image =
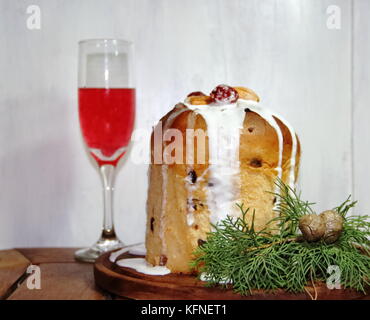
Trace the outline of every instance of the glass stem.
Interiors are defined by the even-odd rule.
[[[100,167],[100,171],[103,183],[104,205],[104,213],[103,228],[101,238],[101,240],[111,240],[116,239],[116,236],[114,228],[113,217],[113,193],[114,189],[115,167],[112,165],[103,165]]]

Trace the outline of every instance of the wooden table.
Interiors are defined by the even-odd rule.
[[[92,264],[76,262],[73,256],[77,248],[20,248],[18,249],[4,250],[0,251],[0,300],[8,299],[11,300],[111,300],[115,299],[124,300],[128,300],[97,288],[94,281],[93,268]],[[29,289],[27,285],[33,275],[32,270],[27,273],[27,269],[32,265],[40,266],[41,289]],[[369,296],[365,296],[361,299],[369,300]]]
[[[18,248],[20,249],[4,250],[0,251],[0,300],[8,299],[11,300],[55,300],[91,300],[122,299],[101,290],[95,286],[93,274],[93,264],[75,262],[73,255],[77,248]],[[27,286],[27,277],[30,281],[31,269],[27,273],[27,268],[31,265],[36,265],[40,267],[41,277],[41,289],[29,289]]]

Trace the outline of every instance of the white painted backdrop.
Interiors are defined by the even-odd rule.
[[[148,128],[190,91],[200,90],[208,92],[217,84],[244,85],[256,90],[266,105],[287,117],[299,132],[303,148],[303,156],[300,184],[306,199],[318,202],[317,210],[334,207],[351,193],[360,201],[357,213],[370,212],[369,182],[370,142],[368,123],[370,117],[369,96],[370,69],[368,61],[370,54],[370,1],[364,0],[76,0],[0,0],[0,249],[19,246],[80,246],[92,244],[98,238],[102,217],[102,204],[100,179],[84,150],[79,130],[76,95],[77,67],[77,42],[83,38],[118,37],[136,42],[136,72],[138,95],[136,128]],[[115,203],[117,232],[126,243],[144,240],[147,178],[145,165],[137,165],[128,158],[117,177]],[[41,8],[41,30],[27,30],[27,7],[34,4]],[[327,29],[328,5],[337,5],[341,10],[341,30]]]

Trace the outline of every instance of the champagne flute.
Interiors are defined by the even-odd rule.
[[[78,91],[79,116],[82,135],[89,152],[98,164],[103,184],[104,206],[104,215],[102,233],[100,238],[92,247],[79,250],[75,252],[75,258],[80,261],[93,262],[104,252],[125,246],[116,236],[113,220],[113,188],[116,166],[127,150],[133,129],[135,116],[135,89],[133,85],[133,45],[129,41],[114,39],[92,39],[79,41]]]

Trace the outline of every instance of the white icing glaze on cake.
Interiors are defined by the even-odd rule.
[[[144,242],[139,244],[132,245],[123,248],[110,254],[109,259],[111,262],[116,264],[121,267],[125,267],[134,269],[139,272],[150,275],[165,275],[170,273],[171,271],[167,268],[163,266],[154,266],[150,264],[143,258],[128,258],[117,260],[121,255],[128,252],[133,255],[144,256],[146,255],[146,250]]]
[[[155,275],[162,276],[171,273],[170,269],[164,266],[154,266],[148,263],[145,259],[146,258],[130,258],[126,259],[122,259],[117,261],[116,264],[121,267],[124,267],[133,269],[141,273],[151,275]]]
[[[243,123],[246,115],[245,109],[248,108],[259,115],[268,122],[271,127],[275,130],[278,140],[278,164],[276,168],[278,178],[282,179],[283,139],[283,134],[277,122],[273,117],[278,117],[288,129],[292,138],[292,149],[290,161],[289,186],[294,189],[296,179],[295,174],[295,168],[297,152],[297,140],[295,132],[290,124],[280,116],[263,107],[256,101],[239,99],[235,103],[223,105],[212,104],[210,105],[194,105],[188,104],[188,99],[184,101],[187,107],[203,117],[207,125],[207,134],[209,138],[209,164],[210,173],[209,182],[214,185],[207,188],[208,207],[210,211],[210,221],[214,224],[223,219],[228,215],[234,216],[240,214],[235,205],[238,201],[240,190],[240,186],[239,175],[240,171],[239,152],[239,145],[240,131],[243,127]],[[188,192],[188,198],[191,198],[192,191],[195,187],[190,182],[188,176],[185,181]],[[187,221],[189,226],[193,225],[194,219],[191,206],[188,206],[188,212]],[[276,187],[275,192],[279,189]]]
[[[207,188],[208,207],[210,211],[210,222],[214,224],[223,219],[228,215],[233,216],[239,213],[235,205],[238,201],[240,187],[239,172],[240,163],[239,162],[239,145],[240,131],[243,127],[245,113],[244,108],[237,103],[222,105],[194,105],[186,104],[187,107],[203,117],[207,124],[207,134],[209,138],[209,164],[210,174],[208,182],[212,185]]]

